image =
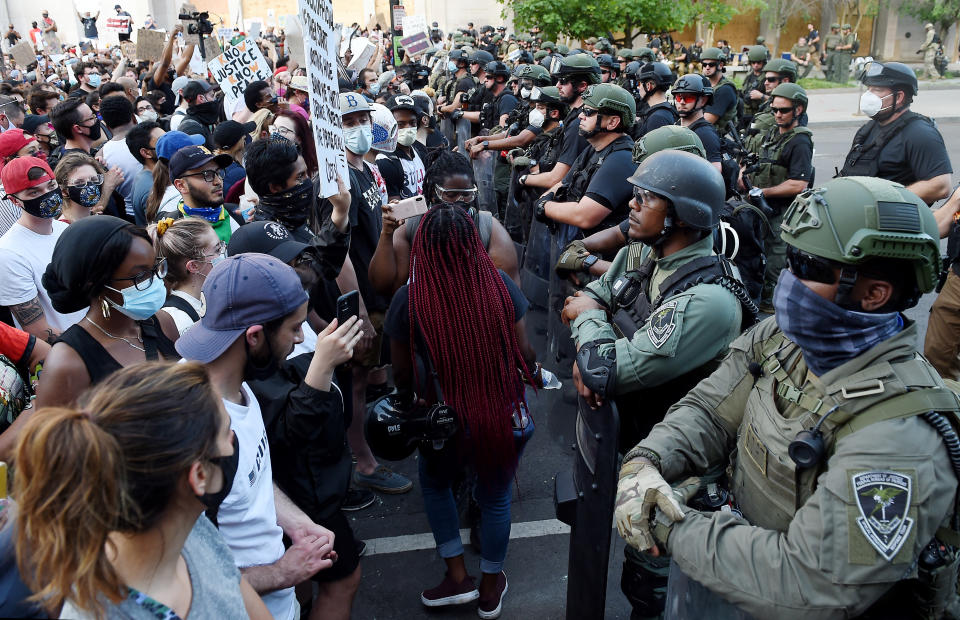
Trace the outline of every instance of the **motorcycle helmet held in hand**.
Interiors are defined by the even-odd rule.
[[[426,441],[443,441],[456,435],[458,428],[456,415],[451,407],[443,403],[436,404],[426,407],[417,405],[407,406],[406,401],[399,393],[395,392],[382,397],[368,406],[364,429],[368,444],[376,457],[391,461],[400,461],[410,456],[420,443]]]

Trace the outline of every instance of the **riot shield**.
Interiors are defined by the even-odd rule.
[[[447,144],[452,145],[457,144],[454,123],[447,116],[441,118],[439,126],[440,131],[447,141]]]
[[[753,620],[754,617],[725,600],[698,582],[685,575],[675,561],[671,559],[664,614],[664,620],[682,620],[690,618],[703,618],[707,617],[717,620]]]
[[[521,271],[521,288],[525,296],[534,307],[543,310],[548,309],[549,293],[549,282],[552,269],[550,245],[551,245],[551,236],[548,226],[544,223],[532,218],[530,226],[527,245]]]
[[[494,175],[495,153],[491,151],[483,151],[477,157],[472,160],[476,184],[478,189],[478,205],[481,210],[489,211],[496,216],[499,212],[496,197],[496,193],[494,183]]]
[[[571,526],[569,549],[566,618],[572,620],[587,618],[604,618],[608,566],[617,479],[617,438],[619,430],[619,415],[616,407],[610,400],[594,411],[581,397],[578,401],[578,413],[576,423],[576,440],[573,471],[559,472],[555,478],[555,506],[558,519]]]
[[[565,225],[560,225],[557,230],[551,237],[550,248],[547,338],[548,349],[552,360],[563,366],[574,359],[576,354],[575,345],[571,337],[570,328],[562,323],[561,314],[566,298],[573,295],[578,288],[566,278],[561,278],[552,267],[558,262],[564,247],[579,235],[579,230],[573,226]]]
[[[518,246],[518,257],[522,257],[522,251],[524,239],[524,232],[523,217],[517,195],[519,190],[517,180],[519,176],[527,172],[530,167],[525,167],[521,168],[511,167],[510,182],[505,205],[503,205],[504,211],[504,226],[510,236]]]
[[[461,117],[455,123],[455,139],[449,143],[457,146],[460,153],[466,154],[465,142],[471,138],[472,128],[470,121]]]

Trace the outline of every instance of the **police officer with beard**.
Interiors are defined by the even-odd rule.
[[[837,179],[799,196],[784,217],[783,233],[790,252],[775,295],[776,314],[734,341],[719,368],[690,391],[626,457],[620,472],[615,523],[630,546],[659,557],[666,551],[672,556],[667,606],[677,617],[756,618],[943,617],[946,605],[956,596],[957,492],[960,452],[957,448],[958,401],[927,361],[916,354],[917,325],[902,314],[935,285],[939,261],[938,226],[925,203],[899,184],[871,177]],[[670,483],[720,467],[728,467],[732,510],[702,511],[686,507],[672,492]]]
[[[873,176],[901,183],[930,205],[950,194],[952,169],[942,136],[931,119],[910,110],[913,97],[918,94],[918,83],[914,71],[905,64],[894,62],[872,62],[866,68],[860,80],[868,89],[861,96],[860,109],[872,119],[855,133],[851,149],[847,155],[840,176]]]
[[[713,237],[724,202],[725,186],[719,172],[701,157],[684,151],[666,150],[649,155],[629,179],[632,186],[627,247],[620,250],[605,275],[565,302],[562,319],[570,328],[578,350],[573,370],[574,381],[581,396],[594,408],[607,399],[616,400],[621,419],[620,438],[621,451],[627,450],[661,420],[668,407],[714,369],[732,341],[740,332],[743,324],[752,324],[755,311],[732,263],[713,253]],[[621,586],[634,608],[634,617],[655,617],[663,612],[668,563],[627,547]]]

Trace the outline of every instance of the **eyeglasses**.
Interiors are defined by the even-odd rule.
[[[593,116],[599,113],[599,109],[593,108],[583,107],[579,113],[588,118]]]
[[[719,63],[715,62],[702,62],[701,64],[703,68],[708,68],[715,67],[719,66]]]
[[[633,195],[639,204],[651,205],[654,199],[663,199],[663,197],[648,190],[636,187],[633,190]]]
[[[166,258],[160,258],[157,262],[152,270],[139,273],[133,277],[119,278],[112,278],[111,281],[132,281],[135,288],[139,291],[147,290],[152,284],[154,277],[164,279],[167,274],[168,268]],[[119,293],[119,290],[109,286],[105,287]]]
[[[81,120],[76,123],[77,125],[82,126],[89,128],[84,124],[90,121],[97,121],[97,117],[96,116],[92,116]]]
[[[476,197],[479,189],[475,186],[471,188],[459,189],[450,189],[439,186],[436,186],[436,192],[438,199],[444,202],[472,202]]]
[[[827,284],[834,284],[838,280],[836,269],[841,266],[833,261],[806,253],[788,244],[786,251],[786,260],[788,268],[797,278]]]
[[[782,81],[782,78],[778,77],[765,77],[764,80],[767,83],[773,83]]]
[[[202,254],[205,258],[221,256],[226,256],[226,245],[222,240],[215,246],[213,254]]]
[[[780,108],[771,106],[770,108],[771,112],[775,115],[784,115],[789,113],[793,111],[793,107],[784,107]]]
[[[104,181],[104,177],[102,174],[98,174],[92,179],[84,180],[80,180],[73,183],[68,184],[68,187],[72,187],[80,189],[89,186],[97,186],[101,185]]]
[[[612,72],[610,70],[606,69],[601,69],[601,75],[608,75]]]
[[[675,93],[673,98],[678,102],[683,104],[695,102],[698,97],[695,93]]]
[[[224,175],[223,169],[208,169],[200,172],[181,175],[181,178],[195,176],[201,176],[205,182],[211,183],[217,178],[223,179]]]
[[[292,140],[296,136],[296,132],[286,127],[276,125],[272,125],[270,128],[271,135],[279,135],[285,138]]]

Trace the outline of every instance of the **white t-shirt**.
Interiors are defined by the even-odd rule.
[[[287,359],[292,359],[304,353],[314,353],[318,337],[317,333],[313,330],[308,321],[304,321],[302,325],[303,341],[300,343],[296,344],[292,352]]]
[[[238,469],[230,492],[219,508],[217,519],[220,531],[231,550],[238,567],[273,564],[284,554],[283,533],[277,522],[269,444],[259,404],[249,387],[244,382],[241,387],[246,406],[223,400],[239,445]],[[294,587],[260,595],[273,617],[278,620],[294,620],[297,609]]]
[[[133,188],[136,175],[143,169],[142,165],[134,158],[126,144],[125,140],[111,140],[102,145],[100,152],[103,156],[108,168],[119,167],[124,175],[124,180],[117,189],[124,198],[126,213],[131,216],[134,214],[133,207]]]
[[[17,222],[0,238],[0,306],[11,306],[24,303],[37,296],[47,322],[52,329],[60,333],[84,318],[87,308],[67,315],[55,311],[41,281],[42,276],[51,260],[56,241],[68,225],[58,220],[52,220],[52,233],[45,235],[36,233]],[[23,328],[14,318],[16,328]]]
[[[163,309],[174,321],[181,336],[186,329],[195,324],[194,320],[184,311],[172,306],[165,306]],[[202,304],[200,300],[185,292],[177,290],[172,290],[170,294],[181,298],[188,302],[193,309],[199,314]]]

